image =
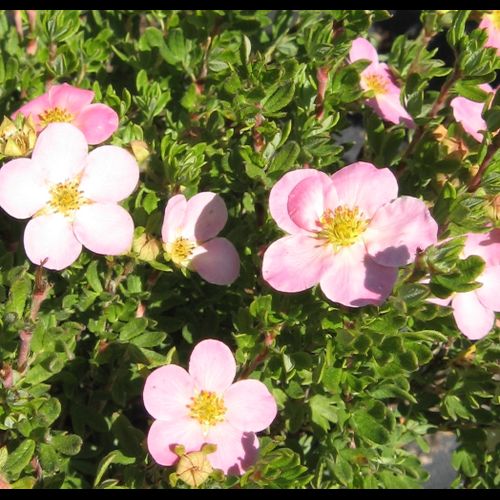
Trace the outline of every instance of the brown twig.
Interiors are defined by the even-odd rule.
[[[489,146],[486,154],[483,160],[480,165],[478,170],[474,177],[471,179],[468,185],[468,192],[475,192],[480,185],[484,173],[488,167],[490,162],[498,151],[500,147],[500,133],[498,133],[491,144]]]
[[[317,69],[316,75],[318,83],[318,87],[317,94],[315,102],[316,106],[316,116],[317,120],[322,120],[324,113],[324,100],[328,81],[329,69],[328,67],[321,67]]]

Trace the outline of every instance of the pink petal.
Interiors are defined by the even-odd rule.
[[[78,114],[84,106],[91,103],[94,97],[94,91],[83,89],[72,86],[66,83],[58,85],[53,85],[48,92],[51,108],[57,107],[66,111],[74,115]]]
[[[482,20],[480,24],[479,23],[479,28],[487,30],[488,36],[487,40],[484,46],[487,47],[492,47],[497,49],[497,56],[500,56],[500,30],[496,28],[495,24],[489,15],[484,15]]]
[[[119,123],[119,118],[117,113],[110,107],[101,103],[95,103],[83,107],[73,122],[84,134],[88,143],[92,145],[98,144],[105,141],[118,129]]]
[[[495,319],[495,315],[493,311],[483,306],[478,298],[475,290],[467,293],[457,293],[454,297],[452,303],[454,317],[460,331],[467,337],[472,340],[476,340],[485,336],[493,327]]]
[[[223,199],[219,195],[209,192],[201,192],[189,199],[186,206],[184,217],[182,224],[182,235],[187,238],[202,243],[216,236],[223,228],[227,221],[228,216],[226,206]]]
[[[403,196],[383,206],[376,212],[363,236],[366,243],[366,247],[371,257],[379,264],[386,266],[403,266],[413,261],[418,249],[424,250],[429,246],[437,242],[437,234],[438,228],[437,224],[431,216],[429,211],[422,201],[412,197]]]
[[[158,464],[166,466],[173,465],[179,458],[173,451],[174,446],[180,444],[184,446],[187,452],[195,451],[199,451],[206,440],[203,435],[201,427],[196,420],[189,418],[182,418],[177,420],[171,420],[167,421],[159,420],[154,421],[149,431],[147,439],[148,450],[153,458]]]
[[[217,340],[209,339],[200,342],[196,345],[192,352],[189,363],[189,373],[193,378],[199,390],[213,391],[221,393],[227,389],[231,384],[234,378],[236,371],[236,365],[234,357],[230,349],[223,343]]]
[[[135,159],[129,152],[122,148],[115,146],[102,146],[93,150],[88,156],[86,165],[80,183],[80,190],[82,190],[85,196],[94,201],[103,202],[117,202],[122,200],[129,196],[136,187],[139,177],[139,168]]]
[[[78,240],[87,248],[96,253],[106,255],[119,255],[127,252],[131,248],[134,230],[134,223],[129,213],[122,207],[113,203],[94,203],[89,205],[85,205],[76,212],[73,229]]]
[[[443,299],[435,297],[431,297],[425,300],[428,302],[436,305],[443,306],[447,306],[449,305],[451,301],[453,296],[451,294],[451,296],[445,299]]]
[[[169,199],[165,209],[164,220],[162,227],[162,240],[165,242],[173,242],[181,233],[182,223],[186,209],[187,203],[185,196],[181,194],[178,194]]]
[[[82,170],[84,166],[88,151],[88,145],[82,132],[74,126],[68,123],[51,123],[41,132],[37,139],[32,155],[32,159],[43,172],[45,179],[51,184],[62,182],[75,178]]]
[[[224,394],[224,403],[227,409],[226,418],[234,427],[242,431],[250,431],[255,432],[262,431],[270,425],[276,416],[277,412],[277,407],[275,399],[264,384],[258,380],[249,379],[236,382],[227,389]]]
[[[222,470],[225,474],[234,475],[240,475],[247,469],[254,464],[257,458],[259,445],[258,440],[254,433],[244,433],[227,423],[223,423],[211,428],[208,434],[206,441],[217,445],[217,450],[207,456],[213,468]]]
[[[363,243],[359,242],[343,250],[336,254],[329,269],[322,278],[320,282],[321,289],[330,300],[351,307],[361,307],[369,304],[380,305],[391,293],[398,274],[397,269],[379,265],[366,253]]]
[[[487,125],[485,121],[482,117],[482,112],[484,107],[484,103],[472,101],[463,97],[457,97],[451,100],[450,104],[453,110],[453,114],[456,121],[460,123],[465,131],[477,141],[482,143],[483,135],[479,132],[487,129]]]
[[[495,265],[500,264],[500,229],[495,229],[487,233],[468,233],[463,252],[465,258],[471,255],[477,255],[481,257],[486,261],[488,265]]]
[[[48,259],[43,265],[46,269],[60,270],[69,266],[77,259],[81,252],[82,246],[73,233],[70,221],[61,214],[51,214],[36,217],[30,220],[27,225],[24,234],[24,245],[27,256],[35,265],[39,265]]]
[[[275,221],[280,228],[289,233],[302,232],[302,229],[297,226],[290,218],[287,207],[289,194],[299,182],[309,177],[316,176],[324,176],[324,173],[314,169],[304,168],[291,171],[282,176],[278,182],[272,187],[269,199],[269,209],[272,216]]]
[[[48,92],[39,96],[25,104],[18,110],[11,115],[14,120],[19,113],[27,117],[31,115],[36,126],[37,132],[41,130],[39,115],[51,107],[48,95]]]
[[[190,268],[199,273],[201,277],[210,283],[220,285],[228,285],[234,282],[239,275],[240,267],[240,261],[238,253],[232,243],[225,238],[218,237],[198,246],[193,254],[194,255],[190,263]]]
[[[335,205],[336,195],[330,178],[325,174],[308,177],[300,182],[289,192],[287,208],[290,219],[300,228],[309,231],[318,231],[321,227],[319,221],[327,207],[327,199]]]
[[[359,207],[368,218],[373,216],[378,208],[395,199],[398,193],[398,185],[395,177],[388,168],[379,169],[370,163],[364,162],[357,162],[347,166],[336,172],[331,177],[339,199],[339,204],[351,207]]]
[[[349,60],[352,62],[362,59],[370,60],[373,63],[378,63],[378,54],[374,46],[367,40],[361,37],[357,37],[352,43],[351,48],[349,54]]]
[[[482,283],[482,286],[474,291],[482,305],[488,309],[500,312],[500,264],[492,266],[487,265],[483,272],[477,280]]]
[[[368,104],[384,119],[395,124],[403,124],[409,128],[414,128],[415,126],[413,119],[402,105],[400,99],[400,91],[398,88],[398,92],[376,95],[374,99],[369,99]]]
[[[30,217],[43,207],[50,198],[48,190],[44,183],[43,177],[40,170],[36,168],[35,162],[29,159],[22,158],[9,161],[0,169],[0,206],[10,215],[19,219],[22,219]]]
[[[144,388],[143,395],[144,406],[151,416],[157,419],[166,420],[177,420],[183,418],[188,417],[189,411],[187,407],[191,402],[191,398],[194,394],[194,382],[191,376],[182,367],[171,364],[156,369],[147,377]]]
[[[330,265],[333,254],[322,241],[310,236],[296,234],[281,238],[270,245],[264,254],[262,268],[263,278],[273,288],[282,292],[299,292],[307,289],[317,284]]]

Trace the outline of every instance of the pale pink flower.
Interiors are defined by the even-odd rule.
[[[487,40],[485,43],[485,47],[492,47],[497,49],[497,56],[500,56],[500,10],[495,10],[490,14],[485,14],[482,19],[481,23],[479,24],[479,28],[486,29],[488,36]]]
[[[331,176],[314,169],[300,169],[285,174],[271,190],[269,205],[271,214],[279,226],[289,234],[271,244],[265,252],[263,262],[263,278],[275,289],[284,292],[301,292],[319,283],[322,290],[330,300],[352,307],[381,304],[390,293],[397,278],[398,268],[413,261],[418,249],[422,250],[437,241],[437,225],[423,201],[407,196],[398,197],[398,183],[388,168],[378,169],[370,163],[358,162],[343,168]]]
[[[483,141],[483,136],[480,131],[487,131],[487,125],[482,116],[485,104],[484,102],[476,102],[461,96],[458,96],[451,100],[450,105],[452,107],[455,120],[461,124],[464,130],[476,140],[476,141],[481,142]],[[482,84],[478,87],[487,93],[493,93],[494,91],[490,85],[486,84]]]
[[[454,293],[447,299],[432,298],[427,301],[444,306],[451,304],[454,318],[459,329],[465,336],[472,340],[477,340],[487,335],[493,327],[495,322],[495,312],[500,312],[500,229],[495,229],[485,234],[468,233],[462,257],[473,255],[481,256],[485,261],[485,267],[483,273],[476,279],[482,286],[469,292],[461,293]]]
[[[84,134],[88,144],[97,144],[106,140],[117,130],[119,121],[117,113],[107,105],[100,103],[91,104],[95,95],[93,91],[79,88],[64,83],[57,85],[53,85],[47,92],[24,105],[12,115],[13,119],[19,113],[27,116],[31,115],[33,119],[38,132],[50,123],[59,122],[66,122],[71,123],[80,129]]]
[[[408,127],[413,128],[415,123],[401,103],[401,90],[396,84],[391,72],[386,63],[379,63],[377,51],[370,42],[363,38],[359,37],[353,41],[349,54],[349,58],[352,63],[358,60],[368,60],[372,63],[364,69],[360,75],[360,84],[362,89],[373,91],[374,97],[367,100],[367,104],[374,109],[377,114],[382,118],[392,123],[396,124],[403,123]]]
[[[179,457],[173,451],[175,445],[184,445],[186,452],[199,451],[204,443],[216,444],[218,450],[206,456],[213,467],[222,470],[227,474],[241,474],[256,460],[259,443],[255,433],[268,427],[276,416],[277,406],[274,398],[262,382],[252,379],[242,380],[232,383],[236,373],[235,359],[229,348],[220,341],[209,339],[200,342],[194,348],[189,361],[189,373],[181,367],[171,364],[154,370],[147,378],[143,394],[145,409],[155,418],[148,435],[148,449],[156,462],[167,466],[175,463]]]
[[[224,201],[219,195],[209,192],[200,192],[188,200],[181,194],[176,195],[169,199],[166,207],[162,229],[162,236],[165,250],[175,264],[180,267],[188,268],[198,273],[202,278],[211,283],[221,285],[228,285],[235,281],[239,274],[240,262],[238,254],[233,244],[225,238],[215,237],[225,226],[228,216]]]
[[[60,270],[72,264],[81,253],[82,245],[94,252],[107,255],[119,255],[131,248],[134,228],[132,219],[128,212],[116,203],[127,197],[135,189],[139,176],[139,169],[134,157],[124,149],[116,146],[101,146],[88,153],[88,145],[82,132],[73,125],[65,123],[55,123],[49,125],[38,137],[31,159],[26,158],[11,160],[0,169],[0,206],[10,215],[19,219],[32,218],[27,225],[24,234],[24,245],[27,256],[36,265],[42,264],[49,269]]]

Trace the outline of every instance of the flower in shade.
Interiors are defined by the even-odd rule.
[[[10,215],[19,219],[32,218],[27,224],[24,234],[24,245],[28,258],[37,265],[42,264],[49,269],[60,270],[70,265],[78,258],[83,246],[99,254],[112,255],[122,254],[131,248],[134,228],[132,219],[128,212],[116,203],[127,197],[135,189],[139,176],[138,166],[132,155],[122,148],[114,146],[101,146],[88,153],[88,145],[82,132],[72,124],[59,123],[50,125],[39,135],[31,159],[24,158],[8,161],[0,171],[0,206]]]
[[[401,90],[396,84],[387,64],[383,63],[379,63],[377,51],[370,42],[363,38],[359,37],[353,41],[349,54],[349,58],[352,63],[358,60],[369,60],[370,64],[360,73],[360,83],[363,90],[373,92],[373,96],[367,100],[367,104],[374,109],[377,114],[384,119],[392,123],[397,124],[402,123],[409,127],[414,127],[414,121],[403,106],[400,98]]]
[[[171,364],[154,370],[147,378],[143,394],[144,403],[147,410],[155,419],[148,434],[148,449],[156,462],[166,466],[174,464],[179,458],[175,451],[175,446],[182,445],[188,453],[200,450],[204,443],[217,445],[216,451],[207,455],[211,465],[227,474],[241,474],[257,460],[258,440],[255,433],[268,427],[276,416],[277,408],[274,398],[262,382],[252,379],[240,380],[232,384],[236,371],[235,360],[229,348],[220,341],[209,339],[200,342],[194,348],[189,361],[189,373],[180,366]]]
[[[464,130],[478,142],[482,142],[483,138],[481,131],[487,131],[487,125],[482,116],[485,104],[484,102],[476,102],[461,96],[451,99],[450,106],[452,107],[455,120],[461,124]],[[480,84],[479,88],[488,93],[495,92],[489,84]]]
[[[437,241],[437,225],[423,201],[407,196],[397,197],[398,187],[395,177],[387,168],[379,169],[369,163],[358,162],[343,168],[331,176],[313,169],[302,169],[289,172],[278,181],[271,191],[269,204],[271,214],[280,228],[289,234],[268,246],[263,259],[263,277],[274,289],[284,292],[301,292],[319,283],[322,290],[330,300],[352,307],[381,304],[390,293],[396,280],[399,266],[403,266],[414,260],[416,253]]]
[[[203,279],[213,284],[224,285],[230,284],[235,281],[239,274],[240,262],[238,254],[233,244],[225,238],[215,236],[225,227],[228,216],[224,201],[219,195],[209,192],[200,192],[187,201],[184,195],[179,194],[172,197],[167,203],[162,230],[162,236],[165,250],[171,259],[177,266],[191,269],[201,275]]]
[[[91,104],[95,95],[93,91],[79,88],[64,83],[52,86],[47,92],[24,105],[12,115],[14,119],[19,112],[27,117],[31,115],[38,132],[45,128],[48,124],[56,122],[66,122],[71,123],[80,129],[84,134],[88,144],[97,144],[106,140],[117,130],[119,121],[117,113],[107,105],[100,103]]]
[[[484,47],[491,47],[496,48],[497,52],[497,56],[500,56],[500,10],[494,10],[489,14],[485,14],[482,19],[481,23],[479,24],[479,28],[487,30],[488,37]]]
[[[446,299],[431,298],[427,301],[440,305],[447,306],[451,303],[454,318],[459,329],[465,336],[472,340],[477,340],[488,334],[495,324],[495,312],[500,312],[500,229],[495,229],[485,234],[468,233],[463,252],[465,258],[472,255],[480,256],[485,262],[485,267],[482,274],[476,279],[482,286],[468,292],[460,293],[456,292]]]

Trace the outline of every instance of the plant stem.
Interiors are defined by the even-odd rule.
[[[472,192],[476,191],[480,184],[484,173],[489,165],[490,162],[498,151],[500,147],[500,133],[496,135],[496,136],[492,143],[489,146],[486,154],[483,160],[480,165],[478,170],[474,177],[469,181],[468,188],[469,191]]]

